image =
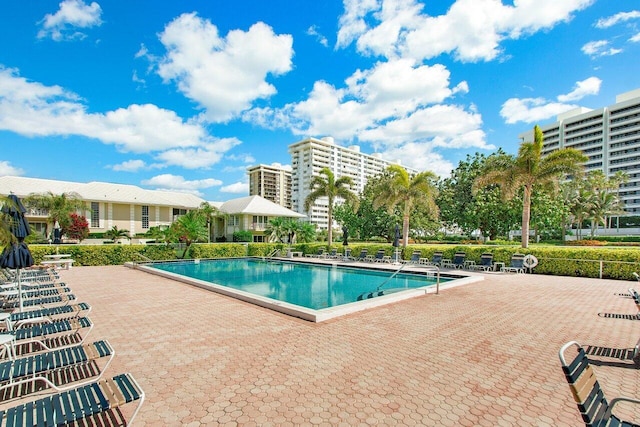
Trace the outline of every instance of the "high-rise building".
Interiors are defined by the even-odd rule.
[[[629,181],[621,187],[619,194],[627,213],[632,215],[640,213],[640,89],[617,95],[615,104],[594,110],[578,108],[559,115],[555,123],[540,126],[544,136],[543,156],[561,148],[573,148],[581,151],[589,158],[585,165],[587,171],[600,170],[610,177],[621,171],[627,174]],[[526,141],[533,141],[533,131],[528,131],[518,136]]]
[[[257,195],[289,209],[292,207],[291,198],[291,169],[274,165],[265,165],[261,164],[259,165],[250,167],[247,169],[249,176],[249,192],[250,196]]]
[[[292,160],[292,210],[303,214],[307,214],[311,223],[315,224],[320,229],[328,230],[328,198],[319,198],[307,213],[304,209],[304,201],[310,193],[310,186],[312,178],[319,175],[320,171],[326,167],[332,171],[336,179],[346,175],[353,180],[352,192],[359,193],[363,191],[368,179],[382,173],[390,164],[399,164],[398,160],[393,162],[382,159],[379,153],[369,155],[360,152],[359,146],[342,147],[336,144],[331,136],[320,139],[308,138],[289,145],[289,150]],[[411,175],[418,172],[411,168],[406,168]]]

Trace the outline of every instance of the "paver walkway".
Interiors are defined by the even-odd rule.
[[[448,289],[441,292],[315,324],[177,282],[119,266],[109,267],[77,267],[60,273],[79,299],[92,305],[93,339],[107,338],[117,351],[109,373],[132,372],[148,396],[134,424],[143,426],[200,425],[310,425],[537,426],[578,426],[582,423],[560,368],[557,351],[569,339],[604,349],[630,349],[640,337],[640,321],[599,317],[598,312],[634,314],[638,311],[631,299],[614,295],[638,284],[629,282],[530,275],[488,274],[483,282]],[[619,394],[640,398],[640,371],[633,361],[594,355],[599,382],[610,399]],[[640,413],[621,406],[622,414],[640,420]]]

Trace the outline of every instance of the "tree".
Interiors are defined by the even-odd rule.
[[[405,168],[398,165],[392,165],[387,168],[388,175],[383,179],[378,188],[379,192],[374,199],[374,208],[378,208],[382,206],[386,206],[389,213],[393,212],[394,208],[399,205],[402,209],[403,231],[403,246],[406,247],[408,243],[409,227],[409,222],[412,209],[415,204],[419,204],[423,206],[433,213],[437,212],[437,207],[435,203],[435,199],[437,191],[434,183],[437,179],[437,176],[431,172],[423,172],[418,174],[411,178]]]
[[[270,220],[265,228],[265,232],[269,237],[269,241],[272,242],[279,241],[280,243],[284,243],[287,235],[285,225],[285,218],[281,217],[275,217]]]
[[[157,226],[149,228],[145,235],[153,239],[156,243],[161,242],[165,243],[169,243],[170,239],[170,236],[168,232],[170,226],[163,225],[159,225],[161,226]]]
[[[43,209],[48,211],[47,236],[51,233],[49,225],[53,226],[57,221],[63,230],[68,228],[71,223],[71,213],[78,211],[82,211],[86,210],[86,206],[77,193],[64,193],[57,195],[51,192],[40,194],[31,194],[24,199],[24,203],[28,206]]]
[[[211,225],[214,224],[214,219],[219,217],[223,214],[215,207],[211,205],[207,201],[202,202],[198,209],[205,219],[208,235],[207,241],[210,242],[212,232]],[[215,236],[215,229],[214,234]]]
[[[332,245],[333,212],[334,204],[339,197],[348,203],[357,203],[357,196],[349,189],[353,182],[351,178],[346,176],[341,177],[336,180],[334,174],[330,169],[325,167],[321,170],[319,175],[313,176],[310,185],[311,192],[304,201],[304,209],[308,212],[313,204],[320,198],[326,197],[328,201],[328,245]]]
[[[112,240],[115,242],[120,239],[130,239],[129,230],[124,229],[120,229],[116,226],[113,226],[112,228],[108,230],[104,233],[104,237],[108,239]]]
[[[199,241],[207,242],[207,232],[206,217],[198,210],[192,210],[181,216],[171,225],[171,233],[181,242],[185,243],[185,249],[181,257],[184,259],[191,245],[192,244]]]
[[[551,190],[557,189],[561,177],[566,174],[577,173],[582,169],[582,163],[589,159],[579,151],[571,148],[559,149],[542,158],[543,138],[543,133],[537,124],[534,128],[534,141],[521,143],[517,157],[508,155],[496,156],[489,161],[484,174],[476,178],[474,185],[475,191],[492,184],[499,184],[504,199],[511,200],[516,196],[519,190],[523,191],[522,212],[522,247],[527,249],[529,241],[529,232],[531,205],[531,196],[535,189],[545,187]]]
[[[475,179],[481,175],[492,157],[506,155],[501,149],[487,157],[477,152],[474,156],[467,155],[466,159],[460,161],[458,167],[452,171],[451,176],[439,182],[439,193],[436,201],[440,211],[440,216],[447,228],[460,228],[462,232],[470,237],[473,231],[478,230],[491,241],[499,236],[504,236],[520,222],[520,213],[517,209],[519,201],[515,199],[508,203],[504,203],[499,186],[495,185],[487,187],[481,192],[472,192]]]
[[[310,243],[316,241],[316,229],[314,225],[308,222],[298,221],[297,240],[302,243]]]
[[[71,221],[69,225],[65,228],[63,228],[63,234],[65,234],[71,239],[75,239],[81,241],[87,238],[89,234],[89,225],[85,216],[79,215],[75,213],[71,213],[70,216]]]

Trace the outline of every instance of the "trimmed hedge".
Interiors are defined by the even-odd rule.
[[[74,266],[122,265],[126,262],[138,261],[143,260],[136,254],[140,254],[152,260],[164,260],[176,258],[176,253],[174,247],[163,245],[63,245],[58,248],[58,253],[69,253],[74,261]],[[56,246],[48,245],[30,245],[29,247],[36,264],[40,263],[46,255],[56,254]]]

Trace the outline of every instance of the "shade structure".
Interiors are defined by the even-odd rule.
[[[60,244],[61,242],[62,231],[60,225],[58,221],[56,221],[54,225],[53,236],[53,243],[56,244]]]
[[[343,246],[348,246],[348,228],[345,226],[342,227],[343,237]]]
[[[18,282],[19,304],[20,311],[22,311],[22,293],[20,275],[20,269],[26,268],[33,265],[34,261],[29,249],[24,240],[30,233],[30,227],[24,215],[26,211],[20,199],[16,196],[12,194],[8,196],[10,202],[5,204],[2,208],[2,212],[6,215],[9,222],[9,227],[16,240],[6,247],[0,257],[0,267],[5,268],[15,269]]]
[[[393,245],[396,248],[394,252],[394,263],[397,263],[399,260],[399,256],[398,251],[400,236],[400,230],[398,225],[396,223]]]

